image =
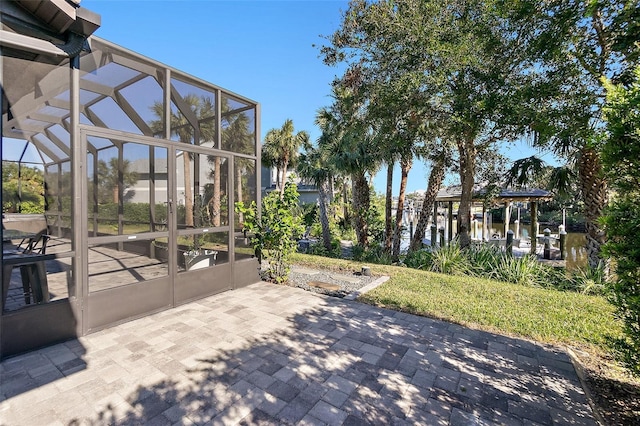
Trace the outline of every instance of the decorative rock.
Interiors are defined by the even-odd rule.
[[[340,290],[340,286],[336,284],[329,283],[318,281],[311,281],[307,284],[312,287],[321,288],[327,290],[336,291]]]
[[[367,266],[363,266],[361,271],[362,275],[367,276],[371,276],[371,271],[369,267]]]

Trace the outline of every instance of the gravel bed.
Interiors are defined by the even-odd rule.
[[[309,291],[330,296],[342,298],[360,289],[378,278],[377,276],[368,276],[362,275],[360,271],[340,271],[313,269],[318,273],[310,274],[295,271],[296,267],[295,264],[289,274],[289,280],[285,285],[297,287]],[[339,290],[330,290],[308,285],[311,281],[335,284],[341,287]],[[340,276],[348,276],[358,280],[358,282],[351,282],[340,278]],[[300,267],[304,269],[309,268]]]

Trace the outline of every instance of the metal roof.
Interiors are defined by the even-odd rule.
[[[549,200],[552,198],[552,194],[548,191],[541,189],[528,189],[516,190],[503,188],[494,198],[494,200],[509,201],[521,201],[544,200]],[[460,201],[462,191],[460,186],[452,186],[439,190],[436,199],[439,202],[453,202]],[[486,192],[486,188],[478,188],[474,190],[473,196],[473,200],[478,201],[484,199]]]

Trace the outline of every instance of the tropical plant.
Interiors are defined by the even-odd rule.
[[[378,242],[373,242],[365,249],[358,245],[353,247],[353,259],[357,261],[370,263],[390,265],[393,261],[391,255],[386,251],[384,246]]]
[[[287,119],[280,129],[275,128],[268,131],[265,137],[262,152],[262,163],[268,167],[276,167],[277,172],[276,179],[277,184],[280,189],[280,195],[283,196],[289,166],[295,166],[297,161],[298,151],[302,146],[309,143],[309,135],[305,130],[294,134],[293,120]]]
[[[135,185],[138,180],[138,173],[130,170],[131,166],[131,162],[126,159],[122,160],[121,166],[119,166],[119,162],[117,157],[111,157],[108,162],[101,160],[98,161],[98,168],[97,172],[98,176],[98,203],[107,203],[112,202],[116,204],[124,197],[125,190]]]
[[[334,102],[330,107],[320,109],[317,118],[328,137],[322,140],[322,149],[329,153],[328,162],[338,173],[349,176],[352,184],[352,208],[354,227],[358,244],[365,248],[369,245],[368,217],[371,201],[371,197],[368,179],[378,167],[380,159],[373,142],[375,138],[372,127],[368,124],[362,114],[361,101],[358,94],[359,86],[357,69],[353,69],[340,80],[335,81],[332,90]]]
[[[574,156],[581,198],[583,202],[586,223],[588,260],[591,268],[596,268],[605,260],[601,254],[601,247],[607,239],[599,221],[607,202],[609,194],[607,180],[602,168],[600,150],[603,144],[599,134],[602,127],[602,112],[605,90],[602,82],[604,78],[620,81],[628,81],[640,54],[640,43],[638,43],[640,6],[639,0],[621,1],[586,1],[542,2],[531,0],[515,2],[504,2],[505,12],[514,23],[526,30],[523,34],[532,41],[526,44],[528,55],[535,60],[538,85],[537,100],[532,104],[534,113],[529,119],[534,136],[533,142],[535,146],[548,147],[562,157]]]
[[[259,262],[266,258],[269,265],[266,274],[269,279],[279,283],[286,282],[288,278],[292,254],[296,251],[297,241],[304,232],[304,228],[299,217],[293,214],[298,202],[299,195],[295,184],[290,179],[285,185],[282,195],[273,191],[262,199],[261,215],[258,211],[256,203],[252,202],[250,206],[246,207],[243,202],[237,202],[235,208],[244,215],[244,224],[243,230],[253,235],[250,239]]]
[[[625,337],[617,343],[626,363],[634,373],[640,374],[640,199],[640,126],[640,66],[634,70],[634,79],[626,85],[606,81],[607,103],[604,109],[608,135],[602,151],[604,164],[610,183],[616,191],[613,201],[606,211],[603,222],[608,238],[604,251],[614,259],[615,275],[611,286],[612,300],[617,309],[617,315],[623,320]]]
[[[403,260],[403,264],[410,268],[424,270],[429,270],[429,267],[432,263],[432,254],[431,250],[425,249],[421,249],[419,250],[415,250],[409,251]]]
[[[595,269],[585,266],[587,267],[574,269],[568,279],[568,289],[576,291],[584,294],[597,295],[605,295],[608,287],[607,276],[602,266]]]
[[[215,102],[212,97],[204,95],[188,94],[182,97],[175,93],[171,94],[176,97],[178,107],[170,110],[170,119],[169,123],[171,135],[177,137],[179,141],[185,144],[199,144],[203,141],[215,141],[215,121],[210,118],[215,116],[216,110]],[[191,163],[193,159],[192,155],[188,150],[184,150],[181,155],[183,163],[185,206],[185,226],[194,227],[194,196]],[[148,123],[153,133],[164,136],[165,123],[164,116],[164,102],[157,101],[150,107],[156,118]],[[213,178],[218,184],[217,190],[214,188],[214,198],[220,194],[219,187],[219,179]],[[214,173],[219,174],[219,168],[215,166]]]
[[[522,285],[545,288],[549,287],[553,288],[555,283],[557,287],[558,280],[553,277],[553,270],[549,267],[544,265],[539,262],[536,256],[530,255],[519,258],[508,256],[500,256],[496,265],[490,276],[492,279]]]
[[[431,262],[429,266],[429,271],[455,275],[468,275],[471,271],[471,265],[459,243],[455,242],[446,246],[438,247],[432,250],[430,258]]]
[[[318,191],[319,221],[321,225],[323,246],[327,251],[331,251],[332,247],[331,234],[328,213],[329,194],[331,191],[330,184],[333,178],[333,173],[331,169],[331,165],[328,161],[328,154],[326,147],[328,144],[327,139],[331,137],[328,127],[322,127],[328,125],[318,116],[316,119],[316,124],[320,125],[322,132],[317,148],[308,143],[304,147],[304,152],[300,155],[297,170],[301,178],[305,179],[313,183],[317,187]]]

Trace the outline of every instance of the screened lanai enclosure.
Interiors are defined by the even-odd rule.
[[[0,356],[6,356],[70,338],[176,306],[192,300],[259,281],[258,264],[242,230],[242,218],[234,212],[234,203],[259,201],[259,105],[253,101],[91,35],[101,22],[98,16],[77,6],[72,0],[53,0],[37,2],[2,2],[1,54],[2,116],[2,235],[3,239],[2,312],[0,319]]]

